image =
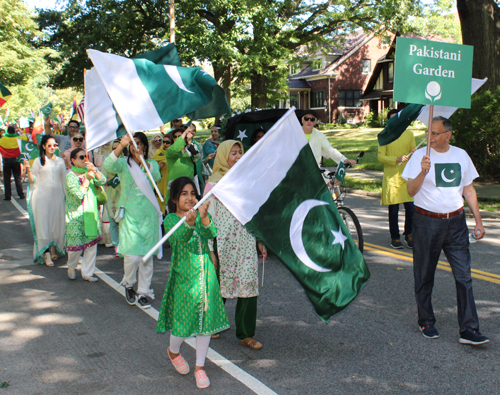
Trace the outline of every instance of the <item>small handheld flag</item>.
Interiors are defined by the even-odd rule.
[[[345,177],[345,167],[343,161],[341,161],[338,165],[336,170],[335,177],[339,182],[344,183]]]
[[[1,83],[0,84],[0,107],[1,107],[10,99],[12,95],[10,91]]]

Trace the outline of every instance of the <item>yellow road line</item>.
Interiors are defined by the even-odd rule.
[[[364,243],[364,250],[371,251],[384,255],[400,259],[407,261],[413,262],[413,258],[412,254],[402,251],[387,248],[368,243]],[[471,274],[473,278],[481,279],[487,281],[498,284],[500,284],[500,275],[475,269],[471,269]],[[452,271],[450,266],[448,262],[442,261],[438,261],[437,268],[447,271]]]

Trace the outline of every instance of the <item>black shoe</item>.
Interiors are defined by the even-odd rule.
[[[468,328],[468,329],[460,334],[460,336],[459,343],[463,344],[474,345],[480,345],[485,344],[490,342],[490,341],[487,337],[482,335],[479,331],[473,330]]]
[[[2,200],[9,201],[12,199],[10,198],[5,198]]]
[[[399,239],[392,239],[390,244],[392,248],[397,249],[402,249],[404,248],[403,245]]]
[[[26,198],[24,194],[23,196],[20,196],[19,199],[22,200]]]
[[[405,241],[406,243],[408,248],[411,249],[413,248],[413,241],[412,234],[410,234],[405,236]]]
[[[146,309],[151,307],[151,305],[147,298],[143,295],[141,295],[137,300],[136,305],[142,309]]]
[[[428,325],[420,327],[420,329],[422,333],[423,336],[430,339],[436,339],[440,336],[437,330],[434,325],[430,324],[431,325]]]
[[[125,295],[127,303],[130,305],[135,305],[136,303],[137,295],[133,288],[131,287],[126,287]]]

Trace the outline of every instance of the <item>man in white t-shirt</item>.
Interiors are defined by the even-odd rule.
[[[416,151],[408,162],[401,177],[407,180],[408,195],[414,196],[415,212],[413,220],[413,254],[415,293],[418,310],[418,323],[424,337],[434,339],[440,337],[435,325],[435,318],[431,302],[434,277],[441,250],[445,253],[453,272],[457,291],[457,305],[460,334],[459,342],[463,344],[478,345],[488,343],[490,339],[480,334],[477,312],[472,288],[471,269],[471,257],[469,249],[468,232],[463,206],[464,196],[476,222],[474,230],[477,239],[481,239],[485,233],[479,210],[477,198],[472,182],[479,175],[466,151],[449,144],[452,133],[452,124],[447,118],[435,117],[431,127],[431,145],[430,156],[426,156],[426,147]]]

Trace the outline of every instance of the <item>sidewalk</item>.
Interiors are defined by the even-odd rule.
[[[478,198],[496,200],[500,201],[500,184],[480,183],[473,183],[477,193]],[[370,170],[356,170],[350,169],[346,172],[348,177],[356,178],[365,180],[382,181],[383,176],[383,172]],[[483,218],[500,218],[500,212],[491,212],[482,210],[481,214]],[[352,190],[350,192],[370,196],[380,198],[381,193]]]

